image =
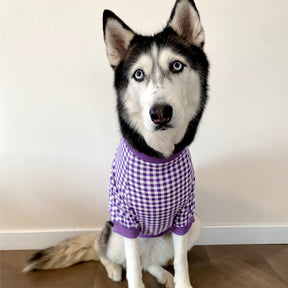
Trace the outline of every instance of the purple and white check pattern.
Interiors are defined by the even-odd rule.
[[[142,237],[152,237],[159,236],[171,230],[175,233],[181,235],[185,234],[189,229],[194,221],[194,211],[195,209],[194,192],[195,177],[190,154],[187,148],[167,159],[162,159],[151,157],[136,151],[127,143],[125,139],[121,139],[121,141],[114,158],[110,177],[109,196],[110,197],[109,208],[111,216],[111,220],[114,224],[114,231],[126,237],[134,238],[140,235]]]

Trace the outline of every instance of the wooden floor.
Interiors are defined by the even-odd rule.
[[[191,282],[194,288],[277,288],[288,288],[288,245],[251,245],[243,246],[196,246],[189,252],[190,276]],[[0,255],[1,264],[0,269],[0,288],[7,288],[108,288],[113,287],[118,288],[127,287],[127,283],[124,275],[124,280],[119,283],[115,283],[109,280],[102,265],[98,262],[82,263],[66,269],[52,271],[32,272],[25,274],[21,273],[22,266],[26,259],[30,256],[32,251],[2,251]],[[152,288],[161,287],[151,275],[144,273],[143,278],[146,287]],[[167,267],[169,271],[173,272],[172,267]]]

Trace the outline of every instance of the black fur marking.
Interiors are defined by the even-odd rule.
[[[109,240],[109,239],[111,235],[113,226],[114,226],[113,222],[110,221],[106,222],[105,226],[102,230],[99,237],[99,245],[100,251],[97,252],[101,255],[105,255],[106,253],[107,247]]]
[[[45,256],[45,251],[38,251],[40,252],[36,252],[28,261],[28,263],[31,263],[39,260]]]
[[[53,252],[54,248],[52,247],[50,247],[44,250],[39,251],[32,255],[32,256],[27,262],[28,265],[33,264],[35,265],[35,268],[33,268],[34,271],[41,270],[49,262],[50,258],[49,256],[54,253]]]

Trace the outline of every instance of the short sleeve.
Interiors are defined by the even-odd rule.
[[[117,187],[117,179],[115,173],[115,163],[113,163],[110,177],[109,194],[109,209],[111,217],[110,221],[111,220],[114,224],[114,229],[113,231],[125,237],[130,238],[135,238],[139,236],[140,232],[140,225],[133,209],[129,207],[125,198],[125,193],[121,193],[121,192]]]
[[[195,206],[195,199],[193,191],[192,191],[190,194],[187,202],[175,216],[172,228],[172,232],[179,235],[183,235],[187,233],[190,228],[195,220],[194,218]],[[193,189],[194,191],[194,186],[193,184]]]

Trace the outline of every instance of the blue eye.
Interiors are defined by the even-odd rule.
[[[181,62],[177,60],[171,63],[173,64],[170,65],[170,69],[172,73],[179,73],[183,71],[185,65]]]
[[[143,70],[139,69],[138,69],[134,72],[133,77],[136,81],[140,82],[144,80],[144,74]]]

